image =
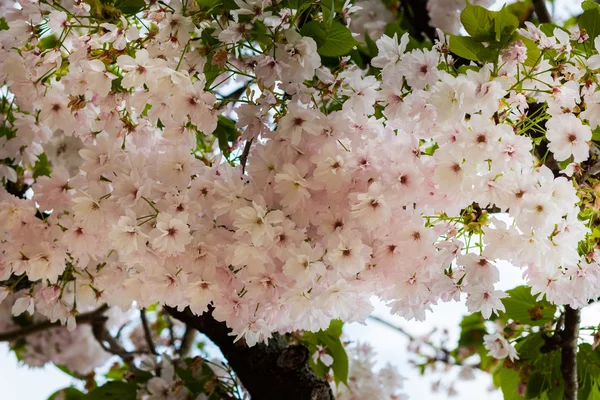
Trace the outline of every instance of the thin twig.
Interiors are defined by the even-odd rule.
[[[140,317],[142,324],[146,341],[149,349],[152,354],[157,355],[159,355],[158,354],[155,347],[150,328],[147,319],[146,314],[146,310],[147,309],[143,308],[140,311]]]
[[[418,339],[408,332],[401,327],[393,324],[379,317],[370,314],[369,318],[397,331],[406,337],[411,341],[418,341]],[[441,349],[432,343],[428,341],[423,341],[422,343],[428,346],[432,349],[437,352],[446,352],[442,349]]]
[[[48,320],[15,330],[0,333],[0,341],[14,341],[32,334],[46,330],[65,326],[58,321],[52,322]],[[97,319],[109,308],[108,305],[104,304],[95,310],[87,313],[82,313],[75,317],[77,324],[93,323],[93,321]]]
[[[229,94],[222,97],[217,100],[226,100],[239,99],[242,94],[247,90],[249,83],[235,90]]]

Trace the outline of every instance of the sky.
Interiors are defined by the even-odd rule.
[[[378,362],[381,367],[388,362],[397,367],[399,372],[408,379],[404,382],[404,391],[412,399],[426,398],[432,400],[448,399],[446,392],[434,393],[430,390],[433,381],[438,379],[440,375],[421,377],[415,368],[408,363],[410,357],[406,350],[408,339],[392,329],[372,320],[368,320],[366,325],[355,323],[346,325],[344,329],[347,340],[369,342],[378,354]],[[2,400],[45,400],[54,392],[71,384],[71,378],[53,366],[33,369],[19,364],[13,353],[9,351],[6,343],[0,343],[0,388],[2,388]],[[415,336],[426,334],[435,328],[448,328],[452,342],[458,341],[458,323],[467,312],[464,302],[443,304],[435,307],[433,312],[429,313],[425,322],[410,322],[396,316],[391,316],[383,304],[377,303],[374,314],[402,327]],[[471,381],[460,381],[455,387],[458,393],[453,399],[462,400],[480,399],[493,400],[503,399],[500,391],[494,390],[490,392],[491,380],[489,375],[482,373],[476,373],[476,379]],[[499,289],[510,289],[523,283],[518,269],[506,263],[499,263],[500,277]],[[555,0],[556,18],[564,19],[580,10],[579,1],[573,0]],[[582,326],[597,325],[600,320],[600,305],[587,307],[582,313]],[[446,383],[456,379],[457,370],[443,374]],[[497,1],[492,8],[499,9],[505,1]]]

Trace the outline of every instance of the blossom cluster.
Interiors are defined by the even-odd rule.
[[[13,313],[36,309],[53,320],[72,321],[77,308],[103,303],[124,308],[160,303],[201,314],[212,305],[214,317],[252,345],[278,332],[327,329],[331,320],[363,321],[373,309],[370,300],[375,294],[389,304],[393,313],[422,320],[432,305],[467,295],[467,307],[488,317],[503,310],[496,260],[506,260],[521,268],[533,290],[554,303],[583,306],[600,291],[600,269],[594,252],[580,254],[578,246],[590,231],[578,217],[580,199],[573,181],[588,157],[592,130],[599,125],[597,84],[587,78],[598,66],[598,55],[587,58],[576,52],[573,44],[586,38],[557,31],[550,38],[532,24],[520,33],[539,51],[534,60],[522,40],[513,42],[491,63],[458,69],[443,32],[433,46],[413,48],[407,34],[384,35],[380,25],[370,72],[345,56],[336,68],[325,66],[316,40],[296,27],[296,11],[264,1],[238,0],[228,19],[197,19],[197,5],[189,1],[149,2],[137,13],[97,24],[87,3],[77,1],[60,6],[53,2],[22,0],[19,8],[1,10],[9,29],[1,31],[0,76],[11,96],[5,112],[11,131],[0,136],[0,175],[5,182],[16,182],[56,140],[74,141],[71,152],[58,151],[51,176],[35,177],[28,199],[0,190],[0,281],[25,275],[35,286]],[[569,163],[558,177],[534,152],[539,141],[529,132],[545,114],[548,148],[556,161]],[[346,27],[370,30],[368,19],[346,3],[341,13]],[[222,83],[249,85],[240,100],[223,98],[216,87]],[[231,120],[242,136],[223,146],[221,129]],[[512,222],[489,217],[487,208],[507,212]],[[248,33],[260,26],[266,32],[261,43]],[[78,301],[61,296],[68,283]],[[57,44],[46,48],[48,34]]]
[[[41,367],[50,362],[60,365],[76,374],[85,375],[91,373],[94,369],[104,365],[112,355],[104,351],[93,335],[89,324],[81,324],[72,330],[62,327],[58,327],[41,331],[27,336],[20,342],[13,343],[12,347],[18,355],[20,361],[31,367]],[[13,306],[23,297],[16,298],[12,296],[4,300],[0,305],[0,332],[8,332],[17,330],[22,327],[11,318]],[[32,314],[30,323],[36,323],[47,319],[43,313],[44,309]],[[117,323],[120,318],[116,315],[112,315],[110,324]]]
[[[388,364],[380,369],[376,370],[375,365],[376,354],[369,345],[360,342],[351,345],[347,350],[349,357],[349,386],[340,386],[336,393],[336,399],[345,400],[356,400],[365,398],[405,400],[409,398],[401,392],[405,378],[400,375],[392,365]]]

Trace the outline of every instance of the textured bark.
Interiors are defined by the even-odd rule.
[[[578,393],[577,355],[577,341],[579,334],[580,314],[580,310],[572,308],[566,305],[564,323],[564,328],[561,333],[562,346],[561,355],[561,371],[564,382],[564,400],[576,400]]]
[[[217,345],[251,396],[252,400],[333,400],[334,396],[328,383],[317,376],[307,363],[309,354],[305,346],[289,346],[281,335],[274,334],[267,344],[259,343],[252,347],[247,346],[243,339],[235,343],[229,334],[230,330],[225,323],[216,321],[212,316],[212,309],[200,316],[196,316],[187,308],[182,312],[172,308],[167,308],[169,314],[206,335],[211,341]]]

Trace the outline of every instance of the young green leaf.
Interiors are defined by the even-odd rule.
[[[594,1],[590,0],[586,0],[582,2],[581,6],[584,11],[596,9],[600,10],[600,5]]]
[[[78,389],[71,387],[61,389],[52,394],[47,400],[55,400],[59,399],[64,400],[82,400],[86,398],[86,395]]]
[[[502,300],[506,309],[505,313],[500,314],[502,319],[511,319],[521,324],[533,326],[540,326],[553,321],[556,310],[556,306],[545,300],[537,300],[531,293],[531,288],[527,286],[520,286],[506,292],[511,296]]]
[[[345,25],[335,20],[332,24],[330,29],[326,31],[326,39],[322,46],[318,47],[318,53],[323,56],[330,57],[339,57],[348,54],[356,45],[361,44],[354,37],[349,29]]]
[[[589,37],[589,41],[593,42],[596,37],[600,34],[600,8],[593,8],[587,10],[579,17],[578,22],[580,29],[585,29]]]
[[[117,0],[115,3],[115,7],[121,11],[125,15],[133,15],[143,9],[146,5],[145,0]]]
[[[460,36],[449,34],[449,48],[451,52],[458,56],[468,60],[477,61],[485,61],[490,56],[490,52],[483,44],[468,36]]]
[[[300,30],[300,35],[307,37],[311,37],[316,43],[318,48],[323,46],[327,39],[327,34],[324,25],[318,21],[312,20],[302,26]]]
[[[116,381],[111,381],[101,386],[90,392],[85,396],[85,400],[136,400],[136,395],[137,391],[135,383],[128,383]]]
[[[520,382],[519,372],[513,369],[505,368],[502,367],[495,372],[493,376],[494,378],[494,384],[502,390],[504,400],[517,400],[522,398],[518,392],[517,387]]]
[[[227,157],[230,153],[231,149],[229,143],[234,141],[239,137],[239,132],[235,126],[235,122],[228,118],[221,115],[219,115],[216,129],[212,134],[217,137],[220,148]]]
[[[503,43],[507,43],[510,39],[513,34],[519,26],[519,22],[518,18],[508,11],[504,10],[495,13],[494,18],[494,23],[495,37],[496,41]]]
[[[474,5],[467,1],[466,6],[460,15],[460,19],[465,29],[474,40],[479,41],[483,41],[487,42],[495,40],[494,23],[494,13],[480,6]]]

